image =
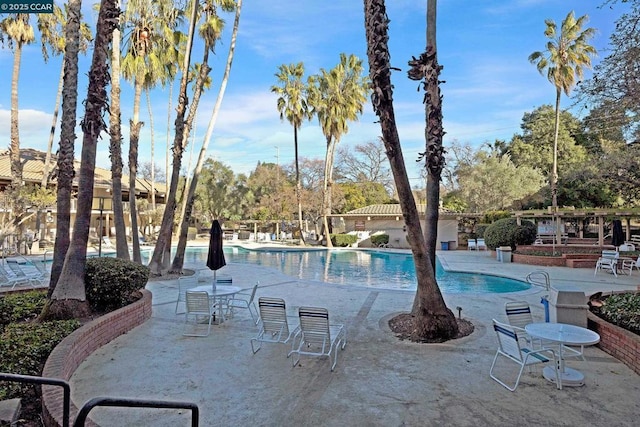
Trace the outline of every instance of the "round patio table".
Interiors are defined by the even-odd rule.
[[[224,315],[223,306],[226,300],[242,290],[242,288],[237,286],[223,285],[216,285],[215,287],[212,285],[203,285],[192,288],[193,291],[205,291],[214,305],[218,310],[218,323],[223,323],[226,319]]]

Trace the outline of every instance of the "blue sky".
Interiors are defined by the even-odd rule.
[[[592,43],[600,52],[594,64],[605,56],[609,37],[617,19],[627,7],[620,4],[600,8],[602,0],[441,0],[438,5],[438,52],[440,64],[444,66],[442,81],[445,145],[455,141],[478,145],[498,139],[509,139],[520,130],[522,115],[541,105],[554,103],[555,88],[526,60],[531,52],[545,49],[544,19],[553,19],[559,24],[572,9],[577,16],[589,14],[589,25],[599,30]],[[235,172],[250,173],[259,161],[291,164],[294,158],[292,127],[286,122],[281,122],[276,107],[276,97],[270,91],[278,65],[304,61],[307,74],[316,74],[320,68],[330,69],[338,63],[340,52],[360,56],[368,70],[362,1],[277,0],[272,2],[244,0],[235,57],[226,93],[208,150],[209,155],[233,168]],[[387,0],[387,10],[390,20],[390,46],[392,65],[403,70],[393,74],[395,108],[401,141],[412,183],[419,185],[419,171],[414,161],[424,146],[424,107],[417,83],[406,78],[407,61],[425,50],[426,1]],[[46,150],[62,58],[55,57],[45,64],[37,43],[24,48],[19,87],[20,128],[21,146]],[[233,16],[229,14],[226,34],[211,61],[213,86],[201,99],[194,142],[187,147],[182,165],[188,165],[191,146],[195,147],[193,159],[195,163],[217,95],[228,48]],[[0,51],[0,137],[2,149],[9,146],[9,126],[12,52],[3,47]],[[167,135],[167,113],[169,90],[160,88],[152,93],[156,164],[164,169]],[[349,125],[349,133],[342,138],[340,146],[352,146],[376,140],[381,130],[368,103],[360,120]],[[304,123],[299,135],[300,157],[324,158],[326,142],[316,121]],[[123,81],[123,151],[126,159],[133,96],[129,83]],[[150,130],[145,101],[140,118],[147,123],[141,133],[140,162],[150,161]],[[86,95],[89,60],[89,55],[81,60],[81,78],[79,86],[79,105]],[[106,138],[99,141],[97,165],[109,168],[108,142]],[[87,2],[83,7],[86,19],[93,24],[96,14]],[[193,50],[197,62],[203,53],[198,43]],[[81,137],[78,133],[75,155],[79,158]],[[575,109],[574,114],[581,118],[586,110]],[[170,138],[172,144],[174,115],[172,111]],[[176,109],[176,83],[171,109]],[[565,98],[562,106],[567,109],[572,102]],[[60,142],[56,134],[54,147]]]

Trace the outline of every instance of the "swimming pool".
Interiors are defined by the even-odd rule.
[[[227,263],[245,263],[273,268],[297,279],[322,281],[339,284],[364,286],[374,288],[416,290],[417,282],[413,260],[410,254],[375,251],[349,250],[342,249],[334,250],[299,250],[291,251],[263,250],[251,250],[239,247],[224,247]],[[500,293],[521,291],[531,288],[528,283],[502,277],[483,274],[446,272],[437,261],[436,277],[441,290],[446,293]],[[208,250],[206,247],[186,248],[185,261],[205,264]]]

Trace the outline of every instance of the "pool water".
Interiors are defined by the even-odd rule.
[[[274,268],[285,274],[299,279],[321,281],[338,284],[363,286],[374,288],[416,290],[417,282],[413,260],[410,254],[355,250],[338,250],[304,251],[250,250],[239,247],[224,247],[227,263],[245,263]],[[530,288],[529,284],[520,281],[492,275],[469,273],[446,272],[437,261],[436,276],[441,291],[445,293],[500,293],[522,291]],[[186,248],[185,262],[206,263],[208,248]]]

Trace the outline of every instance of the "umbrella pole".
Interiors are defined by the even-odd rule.
[[[216,289],[216,285],[217,281],[216,277],[217,273],[217,270],[214,270],[214,274],[212,288],[214,292]]]

